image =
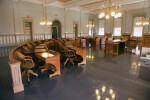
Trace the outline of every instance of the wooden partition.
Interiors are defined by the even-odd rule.
[[[144,35],[143,38],[143,47],[150,47],[150,35]]]

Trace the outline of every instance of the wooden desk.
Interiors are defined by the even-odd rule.
[[[42,49],[36,49],[35,48],[34,53],[40,53],[47,52],[47,50],[45,49],[40,48]]]
[[[44,61],[46,62],[44,63],[49,63],[54,65],[56,68],[56,72],[54,74],[50,74],[49,77],[53,77],[54,76],[62,74],[60,72],[60,57],[59,53],[52,53],[50,50],[49,52],[39,53],[34,54],[40,59]],[[46,70],[44,69],[40,71],[42,71],[42,72]]]
[[[49,49],[48,53],[46,49],[43,49],[46,48],[46,44],[44,47],[44,45],[40,45],[36,47],[34,51],[35,55],[36,56],[40,59],[44,61],[44,62],[48,64],[48,63],[53,64],[56,68],[56,72],[53,74],[49,75],[49,77],[54,77],[52,76],[60,75],[60,54],[57,52],[50,50]],[[44,68],[46,69],[41,70],[42,72],[46,70],[48,68]],[[39,48],[42,47],[43,47],[43,48]]]
[[[143,47],[150,47],[150,35],[144,35],[143,38]]]
[[[79,62],[78,65],[85,64],[86,64],[86,48],[80,47],[68,47],[71,49],[75,50],[77,52],[75,53],[81,56],[82,56],[83,60],[80,64]]]
[[[78,38],[76,39],[75,40],[75,45],[79,47],[86,47],[86,39],[82,38]]]
[[[108,54],[114,54],[118,55],[121,51],[124,51],[125,47],[125,42],[127,41],[121,40],[114,40],[112,41],[107,41],[105,47],[105,53]]]
[[[77,38],[75,40],[75,44],[76,46],[80,46],[81,41],[79,40],[81,39]]]
[[[136,47],[137,43],[137,39],[130,39],[127,41],[127,45],[130,47]]]

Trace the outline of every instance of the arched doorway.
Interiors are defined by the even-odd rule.
[[[58,39],[56,38],[61,38],[61,25],[60,21],[56,20],[54,20],[52,26],[52,38]]]

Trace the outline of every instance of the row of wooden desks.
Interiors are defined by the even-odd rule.
[[[61,74],[60,71],[60,55],[59,53],[52,50],[47,50],[46,45],[47,44],[41,44],[36,47],[35,48],[34,52],[36,57],[37,57],[42,60],[47,64],[52,64],[56,67],[56,71],[55,73],[50,75],[49,77],[52,77],[56,75],[60,75]],[[77,55],[78,55],[82,56],[83,60],[80,64],[79,62],[78,65],[85,64],[86,64],[86,48],[82,47],[68,46],[68,48],[75,50]],[[40,71],[43,71],[47,69],[47,68],[44,69]]]

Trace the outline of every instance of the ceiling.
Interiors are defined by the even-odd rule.
[[[106,7],[108,7],[108,4],[109,0],[46,0],[47,4],[51,6],[59,7],[69,9],[78,10],[84,12],[89,12],[94,14],[98,14],[99,12],[100,7],[103,5]],[[150,0],[116,0],[112,0],[112,4],[113,3],[116,5],[120,5],[122,6],[121,10],[129,10],[134,9],[143,8],[144,2],[145,1],[146,3],[145,2],[145,7],[150,7]],[[19,1],[25,1],[35,3],[42,4],[44,0],[16,0]]]

